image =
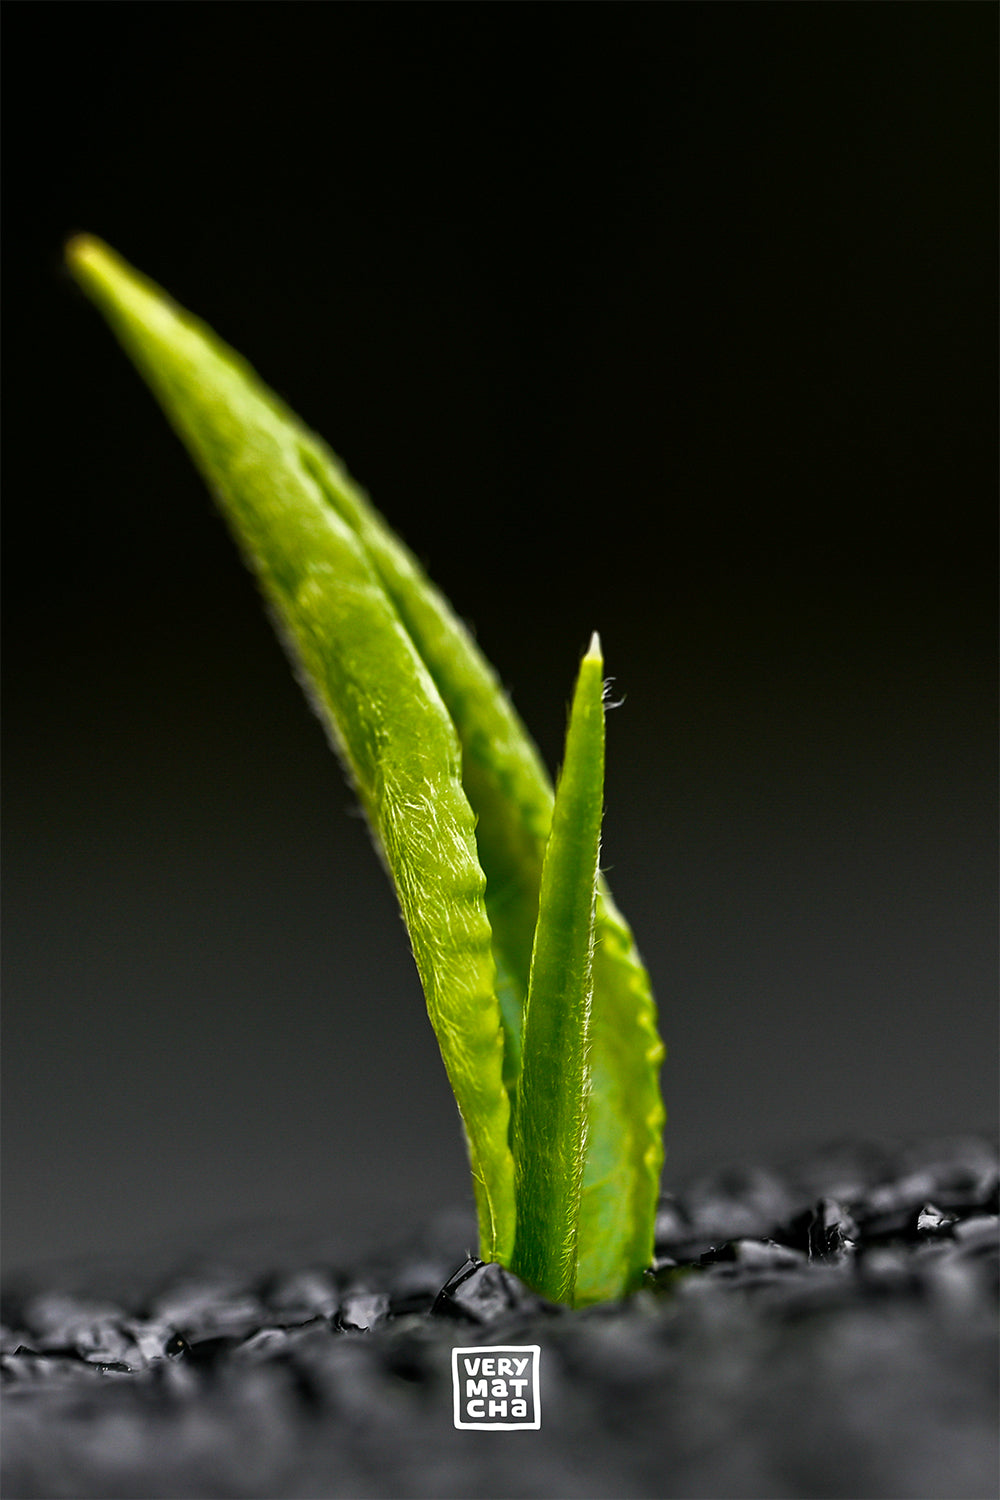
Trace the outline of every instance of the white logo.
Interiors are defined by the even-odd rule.
[[[540,1428],[539,1363],[540,1345],[515,1346],[497,1345],[453,1349],[454,1420],[456,1428],[487,1430],[519,1430]]]

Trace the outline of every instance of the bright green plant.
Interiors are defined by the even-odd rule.
[[[582,662],[571,708],[564,761],[555,795],[537,751],[472,637],[329,449],[266,388],[242,359],[99,241],[81,235],[67,247],[70,270],[110,323],[197,463],[259,584],[294,663],[354,786],[397,892],[435,1032],[466,1132],[484,1260],[499,1260],[548,1297],[576,1306],[613,1298],[635,1288],[649,1262],[662,1153],[663,1112],[657,1079],[662,1053],[648,976],[598,870],[604,763],[603,661],[596,634]]]

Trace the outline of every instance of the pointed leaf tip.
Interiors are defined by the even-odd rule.
[[[69,237],[65,244],[65,255],[68,260],[73,260],[85,251],[91,236],[85,232],[78,232]]]
[[[101,298],[113,292],[115,297],[120,297],[123,286],[146,281],[132,267],[128,266],[114,250],[98,237],[82,232],[71,237],[66,243],[64,252],[66,265],[76,282],[89,297],[100,305]]]
[[[603,662],[603,657],[601,643],[599,634],[595,629],[592,634],[588,649],[583,660],[591,660],[599,662]]]
[[[81,232],[72,236],[65,244],[65,259],[71,271],[108,255],[108,248],[97,238],[85,232]]]

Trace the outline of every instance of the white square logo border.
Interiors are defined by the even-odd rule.
[[[457,1429],[495,1431],[539,1430],[541,1423],[540,1388],[539,1374],[540,1345],[492,1345],[459,1347],[452,1350],[452,1366],[454,1401],[454,1424]]]

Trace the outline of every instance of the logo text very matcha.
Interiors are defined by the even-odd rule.
[[[541,1424],[539,1389],[539,1345],[526,1346],[484,1346],[453,1349],[454,1418],[456,1428],[498,1430],[538,1429]]]

